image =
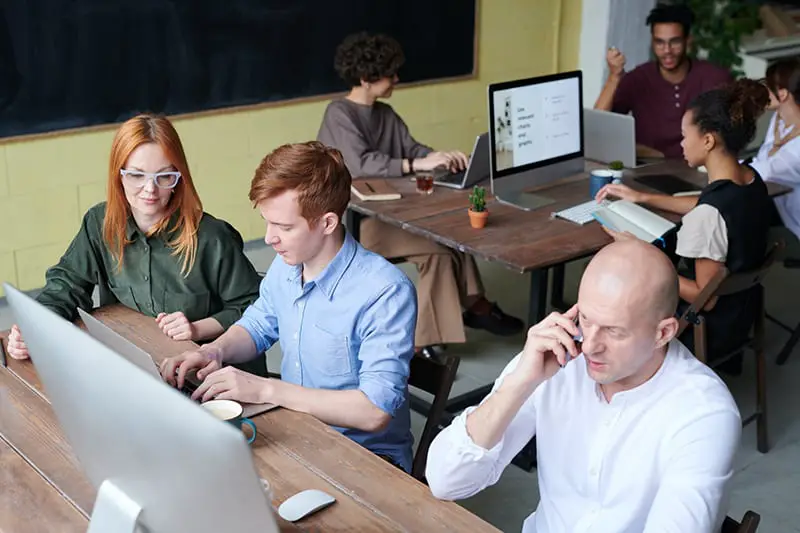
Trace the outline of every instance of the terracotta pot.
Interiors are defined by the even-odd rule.
[[[473,211],[471,208],[468,211],[471,226],[476,229],[484,228],[487,222],[489,214],[488,210],[484,208],[484,211],[478,212]]]

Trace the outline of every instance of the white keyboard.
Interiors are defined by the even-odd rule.
[[[561,211],[554,213],[555,217],[561,218],[575,223],[581,225],[588,223],[594,220],[593,213],[600,207],[605,205],[606,201],[599,203],[595,200],[591,200],[584,203],[579,204]]]

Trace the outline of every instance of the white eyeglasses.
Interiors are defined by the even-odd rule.
[[[171,189],[175,187],[181,177],[180,171],[172,171],[155,173],[151,173],[135,170],[121,169],[120,174],[125,182],[134,187],[144,187],[149,179],[159,188],[164,189]]]

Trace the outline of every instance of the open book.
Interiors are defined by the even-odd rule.
[[[594,218],[602,225],[612,230],[622,232],[626,231],[647,242],[654,242],[674,228],[675,224],[641,206],[625,200],[605,203],[593,212]]]
[[[358,180],[353,180],[351,186],[351,192],[362,201],[378,201],[395,200],[401,198],[401,194],[395,190],[393,186],[386,180],[380,179],[360,179]]]

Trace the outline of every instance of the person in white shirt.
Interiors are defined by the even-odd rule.
[[[800,59],[786,59],[774,63],[767,69],[765,81],[770,93],[770,104],[769,108],[776,111],[771,120],[764,142],[750,164],[762,177],[765,181],[773,181],[792,188],[792,192],[776,197],[774,201],[778,216],[774,222],[778,226],[772,234],[783,239],[786,245],[785,254],[800,259],[800,197]]]
[[[469,408],[440,433],[430,447],[426,475],[433,496],[450,500],[468,497],[497,482],[506,466],[530,439],[536,434],[540,501],[537,509],[521,526],[524,533],[609,532],[622,533],[685,532],[700,533],[718,531],[724,518],[733,458],[741,435],[741,419],[735,403],[724,383],[674,338],[679,325],[673,314],[678,300],[678,279],[672,263],[655,247],[638,240],[612,243],[597,254],[586,269],[580,285],[578,303],[564,314],[554,313],[530,329],[523,350],[502,372],[489,396],[478,406]],[[573,340],[582,336],[581,348]]]

